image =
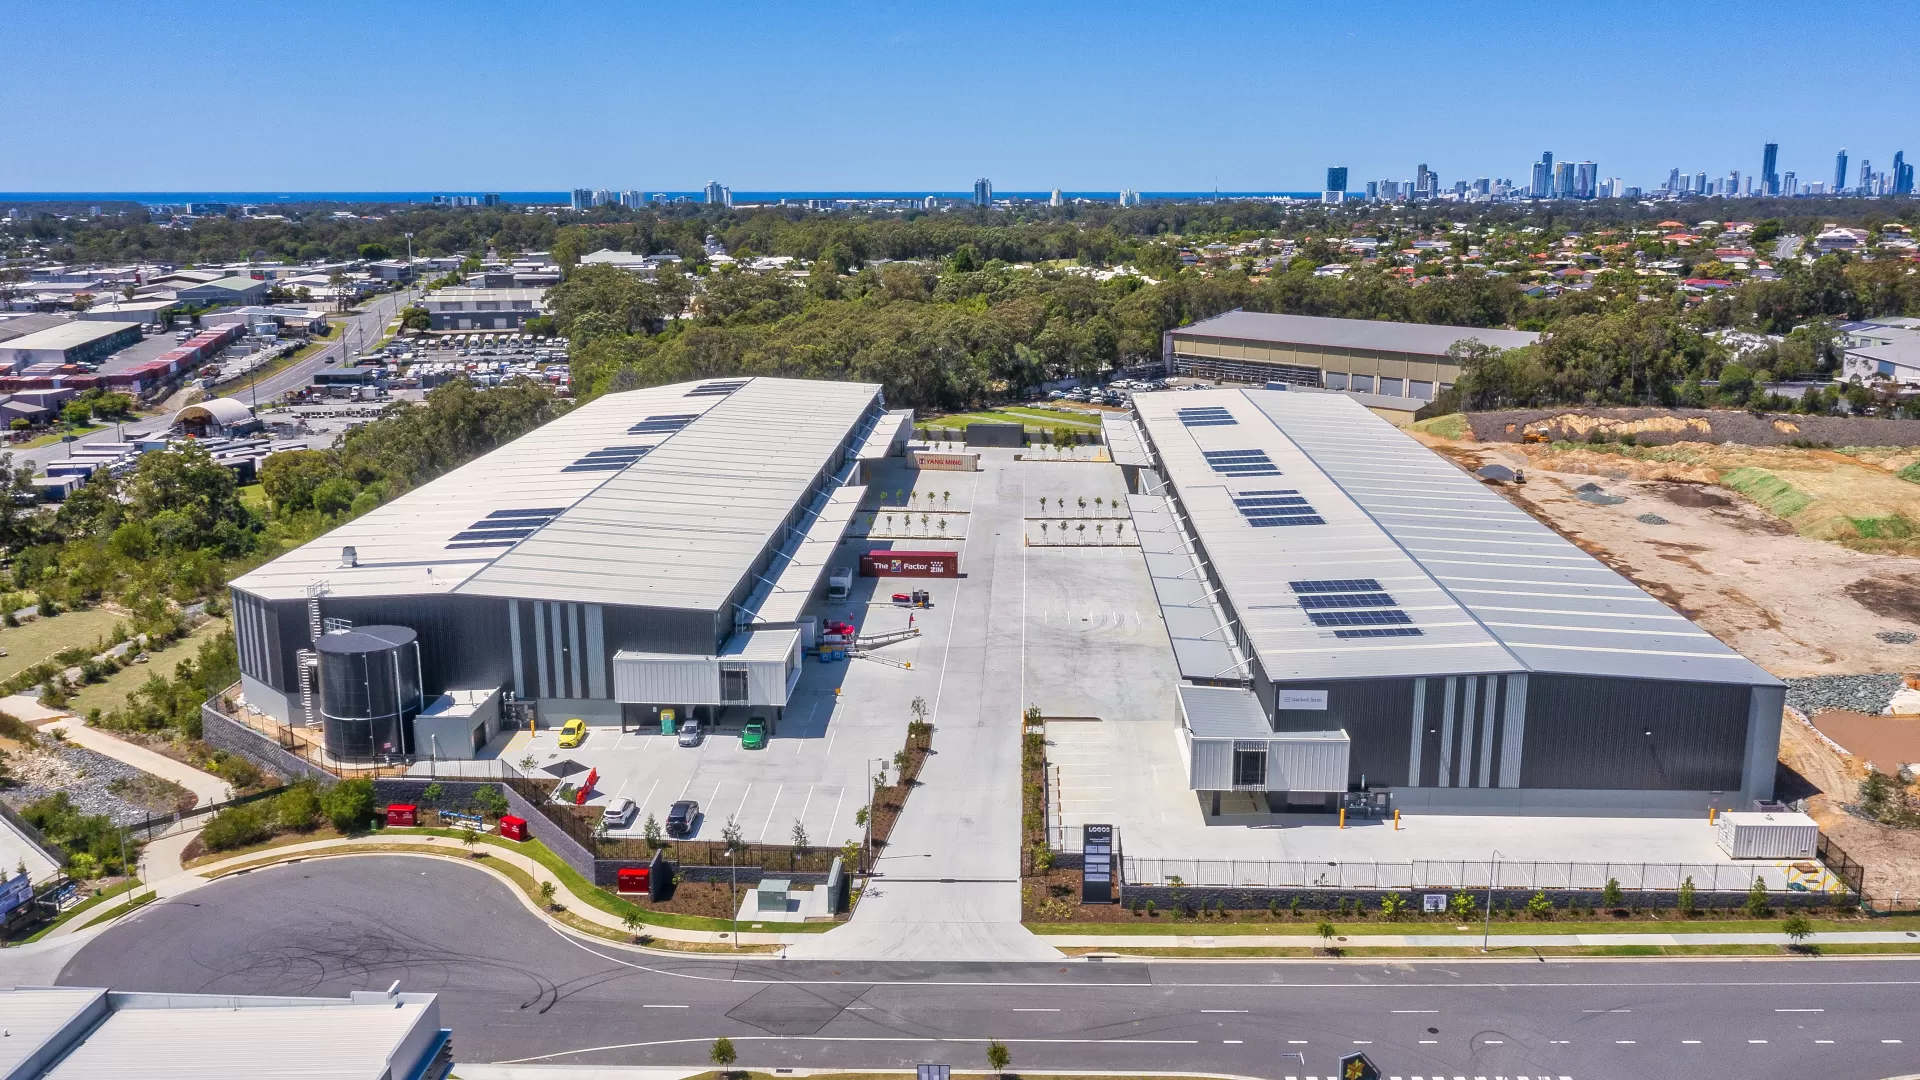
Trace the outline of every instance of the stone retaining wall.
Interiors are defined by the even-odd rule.
[[[237,754],[258,766],[289,781],[311,777],[328,784],[335,782],[338,777],[282,748],[272,739],[208,705],[202,705],[202,739],[211,746]]]
[[[1422,895],[1436,893],[1452,897],[1454,890],[1430,889],[1406,890],[1250,888],[1128,885],[1121,885],[1121,903],[1128,906],[1153,902],[1157,911],[1171,911],[1177,906],[1192,909],[1223,907],[1228,910],[1262,910],[1275,901],[1281,910],[1289,910],[1296,899],[1301,914],[1333,914],[1341,903],[1360,903],[1367,912],[1378,912],[1382,898],[1392,892],[1400,896],[1411,914],[1422,911]],[[1811,892],[1770,892],[1768,902],[1778,909],[1797,909],[1827,906],[1852,898]],[[1601,890],[1543,890],[1560,915],[1567,914],[1569,905],[1577,902],[1584,908],[1598,908],[1602,903]],[[1747,893],[1698,891],[1694,905],[1702,911],[1740,910],[1745,905]],[[1625,905],[1658,910],[1677,909],[1678,892],[1651,890],[1625,893]],[[1493,902],[1497,910],[1506,903],[1519,915],[1538,889],[1494,889]],[[1470,889],[1479,917],[1485,917],[1486,889]]]

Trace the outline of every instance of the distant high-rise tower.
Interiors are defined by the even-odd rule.
[[[1562,161],[1555,164],[1554,168],[1552,193],[1554,198],[1568,198],[1573,196],[1574,188],[1575,167],[1574,163]]]
[[[1694,178],[1692,188],[1692,194],[1699,196],[1703,196],[1707,194],[1707,175],[1703,170],[1694,174]]]
[[[1776,196],[1780,194],[1780,178],[1777,172],[1778,143],[1764,143],[1762,174],[1763,194],[1769,196]]]
[[[571,195],[571,209],[575,211],[581,211],[591,208],[593,193],[591,189],[573,189]]]
[[[1781,194],[1790,198],[1799,195],[1797,178],[1795,172],[1789,171],[1784,176],[1781,187]]]
[[[1343,193],[1347,190],[1348,176],[1348,168],[1343,167],[1329,167],[1326,171],[1326,178],[1325,191]]]
[[[1836,155],[1833,190],[1836,195],[1845,188],[1848,162],[1848,154],[1846,148],[1841,148]]]
[[[1065,204],[1062,192],[1060,188],[1054,188],[1051,192],[1048,204],[1052,207],[1061,207]]]
[[[973,191],[973,205],[977,207],[991,207],[993,200],[993,189],[990,180],[983,178],[975,180]]]
[[[1549,198],[1553,196],[1554,168],[1554,159],[1551,151],[1543,151],[1539,162],[1535,163],[1532,191],[1532,195],[1537,198]]]
[[[1583,161],[1574,166],[1574,175],[1571,195],[1576,198],[1585,199],[1593,199],[1597,196],[1598,174],[1597,163],[1590,161]]]
[[[1913,166],[1905,162],[1904,151],[1899,151],[1894,155],[1893,174],[1893,193],[1900,195],[1910,195],[1914,193],[1914,185]]]
[[[705,188],[705,202],[711,205],[719,205],[732,206],[731,189],[715,181],[710,181]]]
[[[1141,202],[1139,192],[1133,189],[1122,189],[1119,198],[1120,207],[1138,207]]]
[[[1671,194],[1679,194],[1682,190],[1682,178],[1680,172],[1676,166],[1671,170],[1667,183],[1667,191]]]

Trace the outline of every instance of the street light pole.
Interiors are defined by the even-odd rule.
[[[732,930],[730,937],[733,949],[738,950],[738,914],[737,891],[737,863],[734,850],[730,846],[726,854],[730,865],[730,901],[733,913]]]
[[[1490,873],[1483,930],[1483,940],[1482,953],[1489,952],[1491,914],[1495,884],[1497,880],[1497,863],[1500,853],[1495,848],[1490,859]]]

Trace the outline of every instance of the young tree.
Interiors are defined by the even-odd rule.
[[[802,822],[797,818],[794,823],[790,834],[791,842],[797,853],[803,856],[807,854],[810,848],[810,838]]]
[[[549,909],[554,907],[556,888],[553,880],[549,879],[540,882],[538,890],[539,897],[543,906]]]
[[[1791,947],[1797,950],[1804,949],[1806,939],[1812,935],[1813,929],[1811,922],[1803,914],[1796,913],[1783,920],[1782,931],[1790,939]]]
[[[1602,890],[1602,905],[1610,910],[1619,908],[1624,905],[1624,896],[1617,878],[1609,878]]]
[[[729,1068],[738,1061],[738,1057],[734,1045],[728,1037],[722,1036],[714,1041],[709,1053],[710,1061],[724,1069]]]
[[[1751,918],[1757,919],[1764,918],[1770,910],[1768,894],[1763,877],[1756,875],[1744,905],[1746,914]]]
[[[723,840],[727,850],[736,854],[744,850],[745,846],[742,828],[733,815],[729,817],[723,829]]]
[[[1323,920],[1316,924],[1316,934],[1321,938],[1323,950],[1330,951],[1337,932],[1336,928],[1331,922]]]
[[[997,1074],[1004,1073],[1011,1063],[1011,1057],[1008,1049],[1000,1040],[995,1039],[989,1041],[986,1051],[987,1064]]]
[[[651,850],[664,846],[665,839],[662,827],[655,816],[650,812],[643,826],[643,838]]]
[[[641,927],[646,924],[637,910],[629,910],[623,917],[623,926],[631,935],[637,938]]]
[[[1683,916],[1690,917],[1696,912],[1696,888],[1692,877],[1688,876],[1682,883],[1678,891],[1678,909]]]

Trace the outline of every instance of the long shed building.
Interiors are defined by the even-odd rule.
[[[1340,806],[1346,792],[1388,792],[1397,805],[1674,811],[1733,807],[1772,796],[1784,684],[1649,594],[1345,395],[1264,389],[1138,395],[1133,419],[1109,421],[1108,441],[1135,488],[1130,507],[1183,677],[1176,698],[1191,787],[1218,803],[1225,792],[1264,795],[1271,808]]]
[[[712,713],[734,705],[764,710],[774,719],[798,677],[805,608],[863,495],[863,461],[898,452],[910,428],[911,413],[886,411],[878,385],[755,378],[672,385],[606,395],[243,576],[231,585],[246,703],[289,723],[326,723],[329,746],[349,757],[422,755],[410,719],[444,694],[503,692],[547,715],[605,723],[646,720],[664,707]],[[329,663],[353,664],[353,702],[313,701]],[[431,750],[441,756],[463,756],[442,742]]]
[[[1453,345],[1466,340],[1504,350],[1536,343],[1541,335],[1523,331],[1239,311],[1234,311],[1166,332],[1164,346],[1167,362],[1176,374],[1259,385],[1275,382],[1429,401],[1458,381],[1459,366],[1449,352]]]

